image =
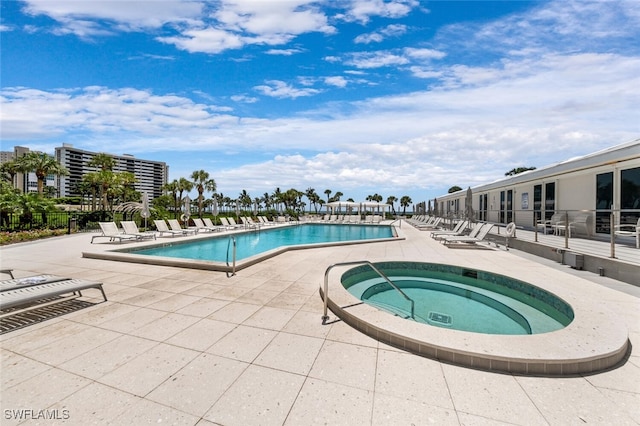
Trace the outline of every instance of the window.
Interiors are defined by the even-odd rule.
[[[604,233],[608,234],[610,231],[610,217],[613,200],[613,172],[604,173],[596,175],[596,225],[595,223],[596,233]]]
[[[621,171],[620,205],[621,210],[620,223],[623,224],[636,224],[640,215],[640,167]],[[632,211],[624,211],[626,210],[634,210]]]
[[[482,194],[480,195],[479,196],[479,205],[478,220],[482,221],[486,221],[487,220],[488,198],[488,194]]]
[[[545,220],[549,220],[555,212],[555,182],[545,184]]]
[[[533,191],[533,201],[534,219],[534,223],[538,223],[541,219],[542,201],[542,184],[538,185],[535,185]]]

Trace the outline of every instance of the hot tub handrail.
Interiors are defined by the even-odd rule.
[[[228,268],[229,266],[229,249],[232,242],[233,244],[233,265],[232,270],[230,275],[228,270],[226,273],[228,278],[235,275],[236,267],[236,241],[235,237],[231,236],[230,235],[228,242],[227,251],[226,264]]]
[[[330,270],[337,266],[344,266],[360,264],[365,264],[372,268],[375,272],[404,297],[411,305],[411,318],[415,320],[415,302],[410,298],[398,287],[381,271],[372,263],[369,261],[366,260],[362,261],[355,261],[336,263],[329,266],[326,270],[324,276],[324,286],[323,290],[324,302],[324,314],[322,317],[322,321],[323,325],[326,324],[329,319],[328,312],[328,277]]]

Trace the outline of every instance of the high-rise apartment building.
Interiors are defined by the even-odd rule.
[[[119,155],[107,154],[115,160],[114,172],[131,172],[137,179],[135,189],[140,192],[145,191],[151,200],[162,195],[162,186],[167,184],[169,167],[163,162],[139,159],[131,155]],[[81,182],[84,175],[99,169],[88,165],[92,158],[99,153],[74,148],[72,144],[63,144],[63,146],[55,149],[55,159],[69,171],[69,175],[60,177],[58,186],[59,196],[80,196],[76,185]]]
[[[37,192],[37,177],[34,172],[26,173],[19,172],[13,178],[12,185],[24,193],[33,192]],[[17,159],[30,152],[29,147],[15,146],[13,151],[0,151],[0,164]],[[52,175],[46,177],[45,183],[45,187],[56,187],[56,177]]]

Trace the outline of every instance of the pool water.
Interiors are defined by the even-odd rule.
[[[516,335],[545,333],[562,329],[573,320],[573,312],[569,306],[555,295],[521,281],[500,275],[445,265],[421,263],[417,265],[431,265],[431,270],[408,268],[404,269],[394,266],[390,269],[380,268],[398,288],[414,301],[414,311],[411,319],[411,303],[398,291],[381,278],[370,274],[360,267],[360,273],[355,275],[347,273],[343,278],[343,284],[351,294],[369,304],[397,316],[435,326],[479,333]],[[412,263],[397,262],[404,265]]]
[[[227,251],[233,249],[229,245],[229,238],[233,237],[236,241],[236,260],[241,260],[282,247],[368,240],[384,239],[394,237],[394,232],[391,226],[378,225],[307,224],[270,228],[258,231],[244,232],[190,241],[181,241],[177,237],[175,242],[156,247],[124,250],[129,253],[156,256],[223,262],[227,261]]]

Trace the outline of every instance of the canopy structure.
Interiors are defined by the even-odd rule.
[[[386,204],[375,202],[368,202],[370,201],[362,202],[336,201],[334,202],[326,203],[325,206],[332,211],[330,214],[339,214],[342,212],[349,212],[356,208],[358,214],[361,214],[369,209],[373,212],[375,211],[378,212],[382,211],[383,215],[388,208],[391,211],[392,206],[390,204]]]
[[[361,203],[362,209],[366,210],[367,209],[371,209],[372,212],[378,212],[382,211],[383,216],[388,208],[390,212],[392,208],[393,207],[389,204],[385,204],[383,203],[366,201]]]
[[[331,209],[331,214],[340,214],[344,212],[351,212],[355,208],[360,214],[360,203],[345,201],[334,201],[336,202],[331,202],[324,205],[329,209]]]

